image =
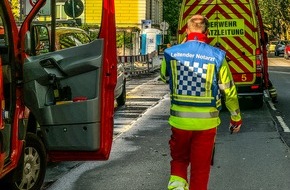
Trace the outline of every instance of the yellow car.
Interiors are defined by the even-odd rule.
[[[267,44],[267,48],[268,52],[275,52],[275,48],[278,42],[279,41],[270,41],[268,45]]]

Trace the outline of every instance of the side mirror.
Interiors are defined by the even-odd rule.
[[[31,55],[38,55],[46,53],[48,53],[50,49],[50,43],[49,32],[48,28],[44,25],[33,25],[31,29]]]

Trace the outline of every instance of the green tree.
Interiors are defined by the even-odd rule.
[[[169,23],[169,27],[168,31],[169,35],[174,36],[178,35],[177,34],[178,23],[180,10],[181,6],[182,0],[164,0],[163,3],[163,8],[164,6],[163,13],[163,17],[166,22]]]
[[[287,31],[290,30],[290,13],[289,15],[290,9],[290,0],[258,0],[259,5],[262,16],[264,27],[267,32],[268,32],[270,39],[278,38],[282,38],[287,39]],[[180,11],[182,0],[164,0],[163,3],[164,4],[163,17],[165,21],[169,23],[169,35],[174,36],[177,34],[178,22]]]
[[[268,32],[270,39],[281,38],[287,39],[287,31],[289,30],[290,18],[289,12],[290,2],[289,0],[258,0],[261,13],[265,30]]]

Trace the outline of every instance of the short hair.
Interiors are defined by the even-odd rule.
[[[206,32],[209,26],[209,24],[208,20],[205,16],[199,15],[195,15],[191,17],[187,22],[187,27],[190,29],[197,30],[201,30],[203,34],[204,33]]]

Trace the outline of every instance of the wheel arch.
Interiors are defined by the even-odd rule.
[[[35,117],[32,112],[30,112],[27,123],[27,132],[30,132],[36,134],[37,132],[37,122]]]
[[[44,140],[43,136],[38,123],[33,113],[31,112],[30,112],[27,123],[27,133],[31,133],[35,134],[40,138],[44,145],[47,150],[47,145]]]

